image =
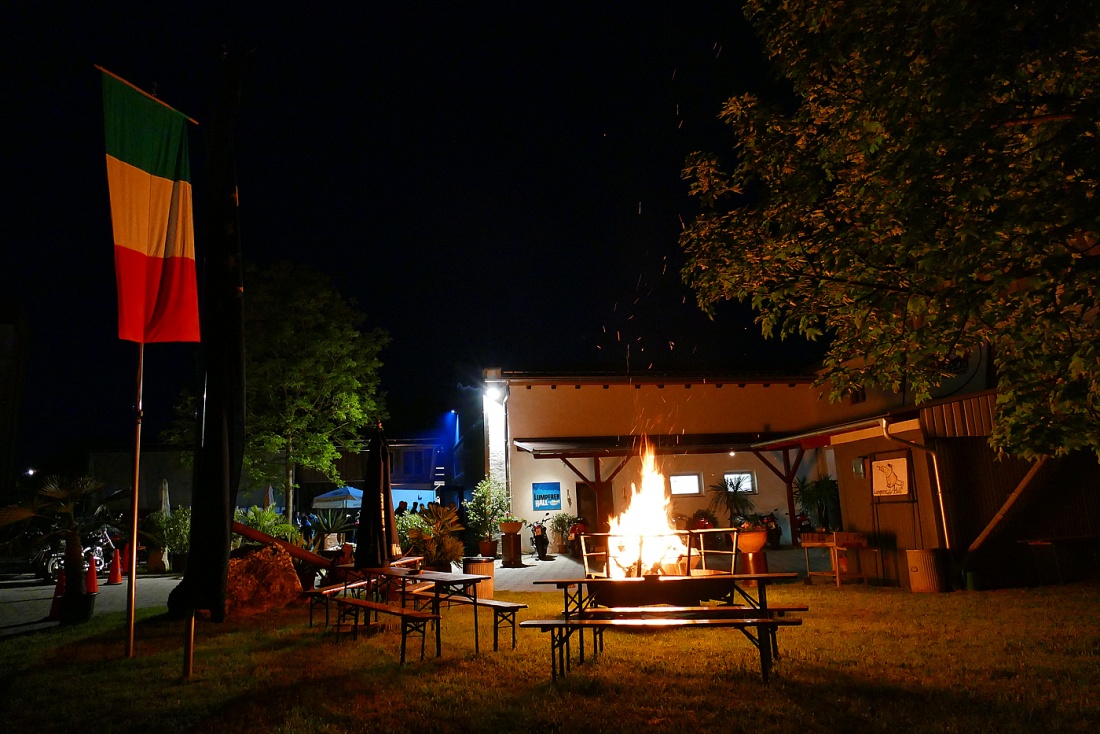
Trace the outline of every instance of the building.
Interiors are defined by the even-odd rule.
[[[560,510],[585,517],[600,530],[626,507],[640,473],[642,444],[651,446],[666,480],[671,514],[682,520],[710,504],[706,488],[738,473],[750,481],[756,512],[776,511],[787,543],[791,542],[790,519],[796,512],[792,488],[798,479],[828,475],[838,479],[841,529],[868,533],[881,554],[881,576],[888,582],[909,585],[908,551],[934,551],[945,579],[952,582],[967,573],[989,586],[1029,582],[1044,565],[1066,565],[1058,559],[1033,558],[1025,539],[1100,535],[1100,469],[1092,455],[1033,463],[997,458],[986,442],[993,420],[996,393],[989,388],[988,354],[983,350],[957,364],[957,377],[944,383],[932,401],[916,407],[904,394],[866,392],[832,404],[807,375],[669,375],[552,374],[491,369],[485,372],[486,469],[508,483],[514,513],[532,522]],[[873,553],[860,561],[878,564]]]

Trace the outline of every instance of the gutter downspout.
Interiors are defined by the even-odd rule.
[[[937,455],[935,451],[926,446],[891,435],[889,430],[890,426],[886,418],[881,418],[881,426],[883,437],[890,441],[898,443],[913,449],[925,452],[931,455],[936,486],[936,492],[939,508],[945,550],[950,551],[951,547],[944,502]]]

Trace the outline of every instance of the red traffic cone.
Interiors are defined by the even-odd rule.
[[[113,554],[106,585],[118,585],[122,583],[122,562],[119,550],[115,547]]]
[[[94,556],[89,559],[89,566],[86,574],[85,589],[86,593],[98,593],[98,578]]]
[[[49,614],[47,619],[51,621],[60,621],[61,615],[60,608],[61,600],[65,593],[65,581],[66,575],[63,568],[61,569],[57,583],[55,587],[55,591]]]
[[[122,553],[122,568],[125,569],[125,573],[128,574],[130,567],[130,558],[131,548],[130,543],[124,546]]]

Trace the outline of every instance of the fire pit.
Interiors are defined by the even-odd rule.
[[[610,532],[583,536],[582,541],[586,577],[607,577],[590,586],[596,603],[603,606],[640,606],[658,604],[681,606],[695,606],[706,600],[727,598],[731,590],[728,579],[715,578],[715,574],[728,575],[698,567],[703,559],[703,535],[707,532],[731,532],[727,531],[678,531],[669,523],[670,504],[665,492],[665,478],[655,469],[653,452],[647,449],[642,457],[642,487],[634,485],[629,504],[619,515],[610,519]],[[598,568],[590,567],[590,559],[595,559]]]

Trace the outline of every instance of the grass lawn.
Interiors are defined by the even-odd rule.
[[[184,625],[147,615],[138,620],[135,659],[124,659],[124,615],[98,615],[90,624],[0,641],[0,730],[8,732],[310,732],[637,732],[641,731],[862,732],[1100,732],[1100,584],[1019,590],[917,594],[900,589],[790,585],[769,587],[769,599],[776,604],[809,603],[803,627],[780,630],[781,659],[769,686],[761,683],[756,650],[735,631],[606,632],[605,654],[551,685],[548,636],[520,629],[518,648],[491,652],[491,614],[481,615],[482,654],[474,657],[471,608],[444,609],[443,657],[424,660],[397,665],[400,635],[393,629],[353,641],[319,627],[308,629],[305,603],[260,617],[197,625],[194,678],[182,681]],[[496,597],[530,604],[519,619],[555,617],[562,607],[560,594],[498,592]]]

